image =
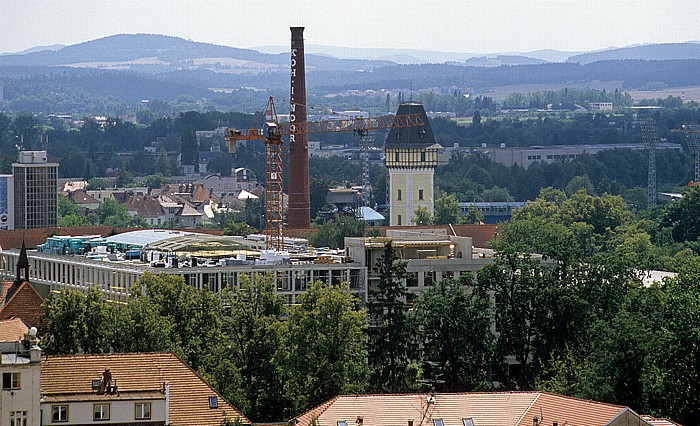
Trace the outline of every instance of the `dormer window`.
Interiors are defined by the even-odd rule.
[[[218,408],[218,400],[217,396],[210,396],[209,399],[209,408],[212,409]]]
[[[463,421],[463,426],[474,426],[474,423],[472,418],[464,418]]]
[[[338,421],[337,424],[337,426],[347,426],[347,421]]]
[[[436,426],[444,426],[443,419],[433,419],[433,425]]]

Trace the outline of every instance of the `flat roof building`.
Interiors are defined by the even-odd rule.
[[[20,151],[18,161],[12,165],[14,182],[14,224],[16,229],[42,228],[58,226],[58,163],[48,162],[47,151]]]

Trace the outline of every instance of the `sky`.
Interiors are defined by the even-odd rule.
[[[21,0],[0,0],[0,52],[14,52],[37,46],[57,44],[74,44],[120,33],[146,33],[176,36],[197,41],[243,48],[262,46],[285,46],[289,44],[289,26],[305,26],[305,44],[365,48],[392,48],[477,53],[520,52],[548,49],[576,52],[647,43],[700,41],[700,27],[696,21],[700,11],[699,0],[441,0],[299,0],[293,1],[215,0],[118,0]]]

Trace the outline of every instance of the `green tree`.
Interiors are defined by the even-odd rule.
[[[189,365],[195,369],[202,367],[206,370],[211,370],[216,361],[210,357],[214,351],[213,346],[223,343],[220,338],[222,323],[223,307],[219,298],[214,294],[208,291],[200,290],[186,284],[183,277],[167,274],[156,274],[146,273],[137,282],[132,293],[132,300],[144,299],[141,303],[147,306],[142,310],[155,309],[161,317],[167,318],[172,325],[170,340],[179,343],[183,358]]]
[[[468,224],[479,224],[484,221],[483,213],[475,206],[469,206],[468,210],[467,215],[463,217],[463,223]]]
[[[700,236],[700,223],[697,212],[700,211],[700,185],[695,185],[685,192],[682,199],[674,201],[666,207],[666,212],[661,222],[662,226],[671,227],[673,238],[676,242],[693,241],[697,241]]]
[[[445,384],[438,389],[450,392],[459,391],[472,391],[487,388],[492,354],[491,305],[489,295],[480,289],[473,286],[473,280],[469,274],[458,279],[444,279],[424,292],[416,303],[416,314],[421,331],[423,359],[432,365],[437,365],[436,371],[432,371],[432,378],[445,380]],[[426,377],[429,377],[427,372],[431,369],[426,367]],[[470,287],[465,291],[464,286]]]
[[[181,132],[181,164],[186,165],[194,165],[195,169],[195,173],[199,171],[199,147],[194,128],[188,126]]]
[[[442,193],[435,199],[434,216],[434,220],[435,224],[444,225],[461,223],[461,212],[457,198],[451,194]]]
[[[230,235],[241,236],[245,237],[249,235],[257,232],[257,230],[253,228],[245,222],[232,222],[227,225],[224,230],[224,235]]]
[[[408,317],[406,304],[407,292],[404,280],[406,275],[406,264],[399,260],[390,242],[386,242],[383,254],[374,267],[379,279],[376,287],[370,288],[369,312],[371,317],[369,358],[370,366],[374,369],[371,374],[370,385],[375,392],[400,392],[415,389],[419,371],[412,363],[413,357],[411,352],[413,331],[411,322]]]
[[[588,175],[584,174],[583,176],[575,176],[571,178],[565,189],[565,193],[570,197],[578,191],[583,190],[587,194],[592,195],[594,192],[594,187]]]
[[[662,384],[659,392],[663,414],[685,424],[698,424],[700,420],[700,407],[697,396],[700,391],[700,359],[696,348],[700,347],[700,275],[700,261],[697,256],[683,258],[678,268],[678,275],[666,283],[667,299],[662,311],[664,338],[658,340],[661,344],[656,357],[656,367],[660,369],[658,376]]]
[[[150,298],[143,295],[141,288],[137,286],[132,289],[128,303],[118,310],[116,321],[117,325],[114,329],[113,345],[116,352],[150,352],[165,351],[172,352],[184,358],[184,354],[180,347],[180,340],[174,329],[173,319],[171,315],[162,315],[162,309]]]
[[[106,189],[112,187],[107,179],[94,177],[88,180],[88,189],[93,190]]]
[[[287,383],[287,393],[294,403],[291,412],[304,412],[339,394],[362,393],[365,389],[368,370],[367,364],[366,337],[364,330],[367,320],[367,315],[364,309],[357,309],[358,300],[343,288],[316,282],[306,292],[298,296],[298,304],[293,307],[284,328],[285,344],[287,351],[287,364],[290,377]]]
[[[345,237],[359,237],[365,235],[366,225],[364,221],[355,220],[352,217],[338,214],[334,218],[319,226],[318,230],[311,238],[311,244],[316,247],[321,247],[344,248],[344,241]]]
[[[478,274],[477,286],[480,290],[495,295],[495,321],[498,334],[495,344],[496,369],[503,369],[497,372],[509,386],[524,389],[532,387],[534,376],[531,363],[538,335],[537,322],[539,310],[543,308],[545,281],[539,278],[542,274],[539,261],[531,257],[523,245],[509,244],[499,244],[494,263],[483,268]],[[519,365],[517,373],[508,373],[505,362],[508,356],[513,356]]]
[[[42,328],[41,340],[42,346],[47,354],[98,353],[103,353],[109,350],[113,320],[113,312],[111,307],[100,290],[95,287],[89,287],[86,294],[73,290],[68,289],[47,299],[42,306],[44,319],[46,326]]]
[[[223,295],[224,303],[228,308],[229,313],[225,317],[223,330],[230,339],[228,347],[224,349],[222,357],[217,361],[221,364],[213,373],[215,382],[220,384],[224,394],[253,421],[269,421],[280,418],[279,408],[292,406],[284,393],[284,373],[283,368],[284,350],[281,319],[285,312],[283,298],[276,293],[276,273],[265,274],[239,275],[239,285],[233,293],[227,291]]]
[[[157,188],[161,188],[163,185],[168,184],[173,182],[171,178],[165,175],[159,171],[159,172],[151,175],[147,175],[144,179],[144,183],[148,188],[149,192],[150,191]]]
[[[95,218],[98,224],[116,227],[127,227],[146,226],[145,222],[143,218],[130,216],[125,207],[117,201],[113,199],[105,199],[100,205],[95,212]]]
[[[412,220],[413,223],[418,226],[432,226],[434,221],[433,216],[426,207],[422,206],[416,208]]]
[[[79,215],[79,206],[72,200],[64,196],[60,195],[58,197],[58,210],[59,218],[70,215]]]

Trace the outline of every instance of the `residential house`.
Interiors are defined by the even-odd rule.
[[[650,426],[652,425],[628,407],[597,402],[541,392],[495,392],[489,393],[340,395],[291,420],[290,424],[298,426],[360,426],[364,425],[403,426],[553,426],[559,425],[578,426]]]
[[[136,216],[144,219],[149,226],[161,226],[168,222],[169,217],[158,198],[147,195],[134,195],[127,199],[124,205],[131,216]]]
[[[139,195],[143,196],[148,195],[148,187],[135,187],[133,188],[120,188],[96,190],[88,190],[87,193],[96,199],[101,203],[108,199],[112,199],[120,203],[124,203],[128,199],[133,196]]]
[[[242,190],[250,191],[260,186],[255,175],[249,168],[240,168],[232,169],[231,177],[221,176],[217,174],[212,174],[202,177],[193,183],[201,185],[205,188],[212,189],[215,194],[220,197],[228,193],[241,191]]]
[[[101,424],[169,426],[220,426],[225,419],[233,420],[237,418],[247,425],[250,421],[209,385],[194,370],[172,353],[125,353],[123,354],[52,356],[43,358],[41,365],[41,408],[43,425],[80,425]]]
[[[41,354],[36,337],[37,332],[36,328],[27,329],[26,325],[19,320],[12,320],[0,321],[0,353],[2,360],[0,364],[0,376],[2,380],[0,394],[0,425],[18,426],[37,425],[41,424],[40,419]]]
[[[86,190],[82,189],[79,189],[72,192],[67,192],[67,198],[75,202],[78,206],[80,210],[80,214],[85,215],[85,216],[92,212],[96,211],[101,203],[99,200],[88,194]]]

